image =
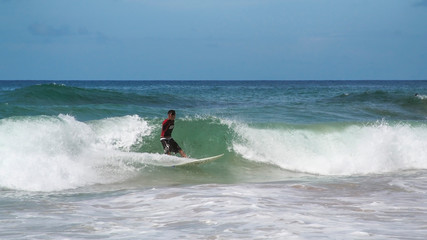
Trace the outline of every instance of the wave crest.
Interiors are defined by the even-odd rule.
[[[122,164],[122,163],[111,157],[121,150],[129,150],[133,144],[142,140],[141,136],[150,135],[152,128],[145,120],[137,116],[127,116],[100,120],[86,123],[77,121],[74,117],[67,115],[60,115],[56,117],[44,116],[0,119],[0,169],[0,187],[14,189],[34,191],[53,191],[73,188],[100,183],[115,182],[127,177],[125,173],[131,170],[125,167],[109,167]],[[111,174],[110,169],[114,169],[117,174]]]
[[[241,154],[244,158],[254,161],[272,164],[288,170],[323,175],[346,175],[383,173],[413,169],[427,169],[427,140],[427,125],[413,125],[400,123],[392,125],[382,121],[374,124],[360,125],[336,126],[327,125],[323,126],[314,126],[303,128],[262,129],[238,124],[234,126],[239,138],[233,142],[233,148],[236,153]]]

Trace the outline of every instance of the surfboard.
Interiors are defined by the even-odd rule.
[[[218,155],[209,157],[198,159],[189,159],[190,161],[185,162],[176,164],[173,166],[184,166],[197,165],[207,163],[215,160],[218,159],[224,155],[225,154],[220,154]]]

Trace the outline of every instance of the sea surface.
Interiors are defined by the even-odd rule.
[[[427,239],[427,81],[0,81],[0,239],[316,239]],[[185,159],[164,154],[159,140],[161,124],[171,108],[177,112],[173,137],[191,158],[201,158],[224,153],[222,158],[202,165],[175,167],[166,167],[167,163],[182,163]]]

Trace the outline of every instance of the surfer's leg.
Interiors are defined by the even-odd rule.
[[[187,157],[187,156],[183,150],[181,148],[174,140],[173,137],[171,140],[170,138],[170,142],[171,150],[169,151],[176,152],[174,153],[179,152],[182,157]]]
[[[170,145],[167,140],[161,140],[162,145],[164,150],[164,153],[170,155]]]
[[[187,156],[183,150],[181,149],[180,148],[179,152],[182,157],[187,158]]]

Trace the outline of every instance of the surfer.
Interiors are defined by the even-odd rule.
[[[188,157],[185,153],[180,147],[174,140],[172,137],[172,132],[174,128],[174,122],[176,115],[175,111],[173,110],[169,110],[168,113],[168,118],[163,121],[162,125],[162,129],[161,136],[160,140],[164,149],[165,154],[171,155],[169,154],[174,153],[176,154],[178,151],[182,157]]]

